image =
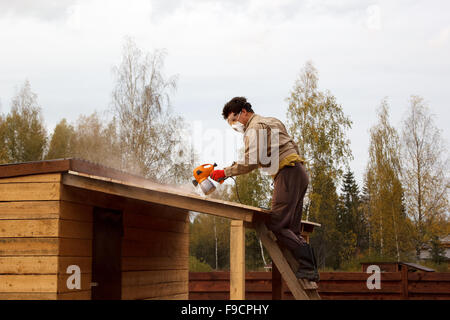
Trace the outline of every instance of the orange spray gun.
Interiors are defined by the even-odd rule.
[[[193,171],[194,180],[192,180],[194,186],[200,185],[201,188],[204,194],[207,195],[213,192],[216,188],[213,183],[209,180],[210,174],[214,171],[214,167],[218,166],[215,162],[214,164],[204,164],[195,168]],[[225,180],[226,178],[222,178],[219,182],[221,185]]]

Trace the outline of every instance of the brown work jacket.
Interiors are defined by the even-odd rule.
[[[231,166],[223,168],[227,177],[239,175],[247,173],[257,168],[266,168],[268,173],[273,175],[278,172],[279,162],[291,154],[298,154],[301,158],[298,147],[288,133],[283,123],[278,119],[271,117],[263,117],[257,114],[253,114],[249,119],[244,128],[244,156],[242,161],[234,162]],[[272,155],[272,151],[277,153]],[[268,162],[269,157],[271,161]]]

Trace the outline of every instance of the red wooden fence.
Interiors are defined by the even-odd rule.
[[[435,272],[427,273],[411,272],[402,274],[401,272],[381,272],[381,288],[369,290],[366,283],[368,278],[371,274],[360,272],[325,272],[320,274],[319,293],[323,299],[442,299],[450,299],[450,272],[442,273]],[[229,300],[229,272],[189,272],[189,300]],[[272,299],[272,289],[271,272],[247,272],[246,277],[246,299],[259,300]],[[294,299],[284,283],[283,299]]]

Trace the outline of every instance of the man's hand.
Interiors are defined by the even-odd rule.
[[[225,179],[225,175],[224,170],[214,170],[210,175],[211,178],[216,181],[219,182]]]

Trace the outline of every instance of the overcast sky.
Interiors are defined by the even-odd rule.
[[[204,130],[213,129],[231,132],[220,116],[224,103],[234,96],[246,96],[258,114],[286,119],[287,97],[301,69],[307,60],[312,60],[319,71],[319,88],[331,91],[353,122],[353,129],[348,132],[355,160],[350,164],[360,183],[367,161],[369,137],[368,130],[376,121],[376,110],[383,98],[387,96],[391,109],[391,123],[398,127],[406,111],[410,94],[420,95],[427,101],[446,140],[450,140],[450,131],[447,124],[450,117],[450,1],[423,1],[409,0],[387,1],[345,0],[235,0],[229,1],[209,0],[136,0],[130,1],[88,0],[0,0],[0,112],[7,113],[16,90],[27,78],[37,95],[50,131],[64,117],[71,121],[80,115],[105,110],[109,107],[113,81],[111,69],[120,62],[123,39],[126,35],[133,37],[140,48],[150,51],[159,48],[167,49],[165,74],[179,76],[178,89],[173,98],[174,110],[192,124],[202,125]],[[202,155],[201,161],[216,162],[221,166],[229,165],[234,156],[233,147],[222,141],[214,141]]]

